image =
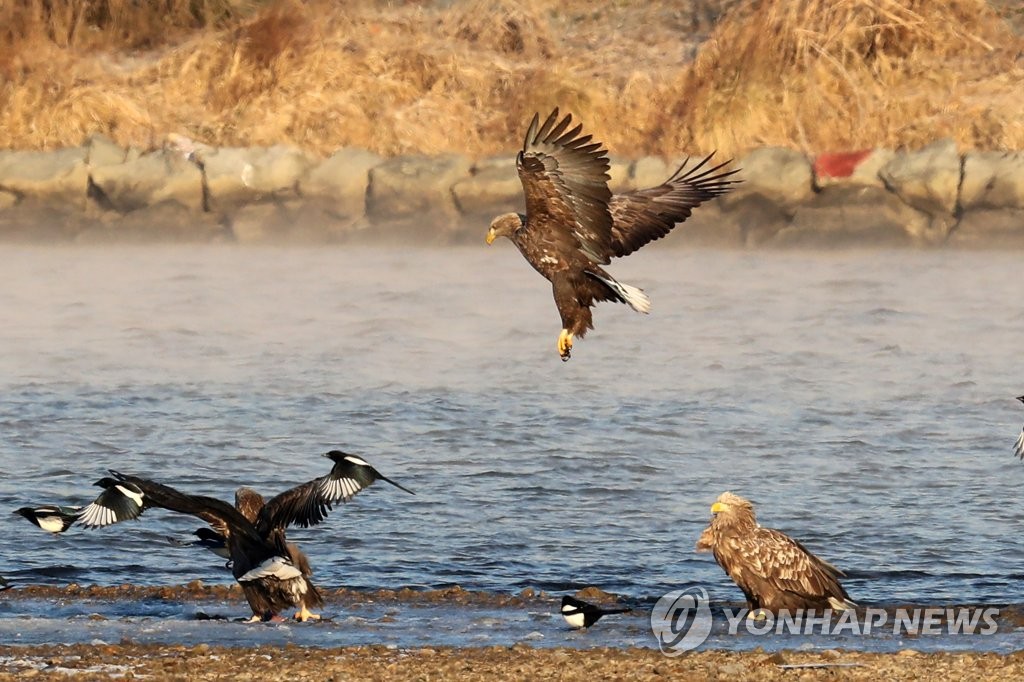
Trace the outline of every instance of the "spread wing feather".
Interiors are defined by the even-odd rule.
[[[145,479],[112,471],[110,473],[118,480],[132,484],[139,488],[144,494],[144,509],[157,507],[176,512],[195,516],[205,521],[217,532],[226,537],[233,534],[256,544],[262,544],[262,539],[257,535],[252,525],[231,505],[215,498],[182,493],[174,488]]]
[[[322,523],[335,503],[349,501],[358,493],[379,480],[383,480],[411,494],[409,490],[383,475],[359,456],[335,450],[326,454],[334,463],[330,474],[297,486],[274,497],[261,510],[257,526],[263,533],[270,529],[281,529],[293,524],[304,528]]]
[[[612,219],[610,249],[613,256],[620,257],[628,255],[651,241],[664,237],[679,223],[690,217],[692,210],[704,202],[728,192],[739,180],[728,179],[739,170],[721,171],[731,160],[706,168],[713,156],[713,152],[691,168],[687,168],[690,158],[686,159],[673,175],[661,185],[651,188],[618,194],[611,198],[609,208]]]
[[[558,121],[559,111],[556,107],[541,125],[536,113],[527,131],[522,151],[517,155],[517,170],[523,185],[528,219],[525,229],[558,233],[557,241],[568,241],[583,252],[592,262],[603,264],[610,262],[612,218],[608,208],[612,196],[608,186],[609,161],[601,143],[591,142],[591,135],[580,136],[581,124],[569,129],[573,117],[569,115]]]
[[[80,517],[80,526],[89,529],[102,527],[123,521],[135,519],[141,515],[145,508],[146,501],[142,490],[130,483],[122,482],[107,488],[91,503],[81,510]]]

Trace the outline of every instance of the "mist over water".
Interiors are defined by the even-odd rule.
[[[336,447],[360,454],[416,497],[380,482],[313,529],[288,531],[309,555],[319,585],[376,588],[448,586],[510,594],[528,586],[561,592],[592,584],[641,602],[689,585],[705,585],[714,600],[739,601],[742,595],[710,557],[693,549],[716,495],[728,489],[754,500],[761,523],[787,532],[851,575],[844,584],[858,603],[1022,603],[1023,510],[1016,495],[1024,468],[1009,452],[1024,420],[1019,338],[1024,324],[1017,254],[944,252],[738,253],[650,248],[608,268],[621,280],[644,288],[654,303],[649,317],[610,303],[596,307],[596,330],[575,345],[572,361],[562,364],[554,347],[560,326],[548,286],[508,244],[447,249],[171,247],[165,248],[0,248],[0,509],[44,503],[84,504],[99,491],[90,485],[110,468],[230,500],[240,484],[270,495],[329,471],[322,453]],[[0,574],[24,584],[231,583],[220,558],[165,542],[203,525],[199,520],[152,509],[138,522],[51,537],[12,513],[0,513]]]

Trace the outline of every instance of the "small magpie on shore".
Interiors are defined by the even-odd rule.
[[[12,512],[22,516],[43,530],[55,534],[62,533],[72,526],[80,517],[82,511],[80,507],[48,505],[34,507],[22,507]]]
[[[1022,432],[1014,444],[1014,455],[1024,460],[1024,428],[1022,428]],[[1023,403],[1024,403],[1024,395],[1015,398]]]
[[[578,629],[591,627],[602,617],[606,615],[624,613],[631,609],[623,608],[606,609],[583,601],[570,596],[563,596],[561,610],[563,617],[570,627]]]

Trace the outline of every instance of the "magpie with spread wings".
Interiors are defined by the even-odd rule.
[[[569,360],[574,338],[582,338],[593,325],[591,307],[598,301],[624,302],[638,312],[649,313],[651,301],[641,289],[618,281],[600,266],[609,264],[612,257],[627,256],[651,241],[664,237],[700,204],[729,191],[740,180],[730,179],[739,169],[723,170],[730,162],[711,165],[713,153],[691,166],[688,158],[671,177],[657,187],[612,195],[608,185],[609,163],[606,150],[589,135],[581,135],[582,125],[573,126],[571,113],[559,120],[559,111],[556,107],[542,124],[535,113],[515,162],[524,189],[526,214],[506,213],[491,222],[486,238],[488,245],[501,236],[511,239],[531,266],[552,283],[554,300],[563,324],[556,347],[563,361]]]
[[[324,455],[334,462],[331,472],[281,493],[264,504],[257,492],[242,488],[236,495],[236,507],[215,498],[187,494],[153,481],[113,471],[95,484],[105,490],[80,513],[79,524],[86,528],[94,528],[137,518],[147,509],[155,507],[195,516],[205,521],[224,539],[231,563],[232,574],[241,586],[256,620],[272,620],[282,611],[293,606],[300,608],[294,617],[301,621],[320,618],[308,609],[322,605],[322,598],[309,578],[311,571],[305,555],[285,539],[285,529],[290,525],[308,527],[321,523],[335,504],[350,501],[354,495],[381,479],[409,493],[414,493],[381,474],[361,457],[333,449]]]

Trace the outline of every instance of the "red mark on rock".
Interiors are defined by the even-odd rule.
[[[852,152],[828,153],[821,154],[816,157],[814,163],[814,172],[817,177],[846,178],[850,177],[858,165],[871,154],[873,150],[868,149]]]

